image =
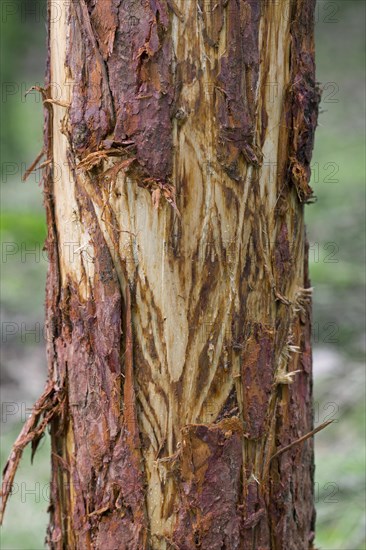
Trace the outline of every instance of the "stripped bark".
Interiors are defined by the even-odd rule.
[[[319,98],[315,80],[313,34],[314,0],[80,0],[68,3],[51,1],[50,9],[48,73],[46,87],[45,153],[50,161],[45,168],[45,200],[49,231],[47,245],[50,261],[47,290],[49,384],[63,393],[63,409],[50,416],[52,444],[52,498],[48,540],[50,548],[141,549],[308,549],[314,547],[313,440],[303,437],[313,430],[311,360],[311,300],[303,206],[311,199],[310,164]],[[62,90],[62,97],[54,98],[54,90]]]

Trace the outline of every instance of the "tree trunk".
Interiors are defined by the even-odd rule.
[[[310,163],[319,97],[315,81],[313,33],[314,0],[79,0],[71,2],[51,0],[50,9],[48,81],[43,92],[46,107],[45,146],[49,162],[45,169],[45,198],[49,231],[47,246],[50,259],[47,292],[49,382],[28,431],[35,448],[46,423],[51,422],[52,454],[52,498],[48,541],[51,548],[60,549],[308,549],[314,547],[313,440],[296,441],[313,430],[310,334],[311,289],[308,277],[303,205],[311,200]]]

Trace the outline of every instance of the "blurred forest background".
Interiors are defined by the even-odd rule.
[[[312,185],[318,198],[318,203],[306,207],[311,260],[311,275],[314,288],[314,325],[315,423],[319,424],[332,417],[336,422],[316,436],[317,547],[326,550],[365,550],[365,369],[364,265],[365,243],[364,211],[365,201],[365,148],[364,102],[365,0],[318,0],[316,18],[317,77],[324,91],[313,162]],[[1,67],[2,71],[1,130],[1,334],[2,344],[1,369],[1,465],[5,464],[9,451],[32,404],[42,391],[46,375],[43,329],[45,280],[47,260],[42,250],[46,232],[39,172],[33,173],[25,184],[20,180],[25,170],[42,148],[42,105],[40,95],[34,91],[25,98],[25,91],[35,84],[42,85],[46,51],[46,12],[44,0],[1,0]],[[23,458],[1,533],[0,547],[4,550],[36,550],[44,548],[49,491],[49,439],[45,437],[31,467],[29,449]]]

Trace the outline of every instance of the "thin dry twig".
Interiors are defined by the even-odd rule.
[[[65,108],[69,108],[70,106],[71,105],[63,101],[51,99],[52,98],[48,98],[43,101],[44,104],[50,104],[60,106]]]
[[[34,86],[33,86],[28,90],[25,92],[25,96],[26,98],[28,94],[33,91],[37,91],[38,92],[42,95],[43,99],[43,100],[48,99],[47,97],[47,93],[46,89],[40,86],[36,85]]]
[[[319,426],[313,430],[286,446],[281,448],[271,457],[270,461],[271,461],[294,446],[303,442],[309,438],[325,428],[329,425],[334,422],[334,418],[333,420],[329,420],[323,423]]]
[[[45,153],[44,147],[32,163],[28,168],[22,178],[22,181],[25,182],[29,176],[35,169],[38,164],[44,155]]]

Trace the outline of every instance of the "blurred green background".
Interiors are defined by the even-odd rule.
[[[332,417],[336,422],[316,436],[317,547],[326,550],[361,550],[365,548],[365,347],[364,280],[365,242],[364,211],[365,201],[364,50],[365,1],[361,0],[319,1],[317,6],[316,21],[317,77],[324,91],[314,154],[312,182],[319,202],[307,207],[308,234],[311,245],[311,275],[314,288],[314,332],[315,416],[316,425]],[[1,372],[1,462],[3,466],[29,408],[42,391],[46,373],[43,335],[42,331],[45,277],[47,262],[42,250],[46,232],[39,172],[33,173],[25,184],[20,177],[42,148],[42,104],[37,92],[24,97],[25,91],[35,84],[43,82],[46,35],[45,3],[41,0],[1,0],[1,66],[2,70],[1,135],[1,225],[2,256],[1,303],[2,339]],[[5,524],[0,533],[0,548],[6,550],[37,550],[43,548],[47,520],[50,441],[46,436],[31,468],[29,449],[25,453],[15,481],[14,494],[9,503]]]

